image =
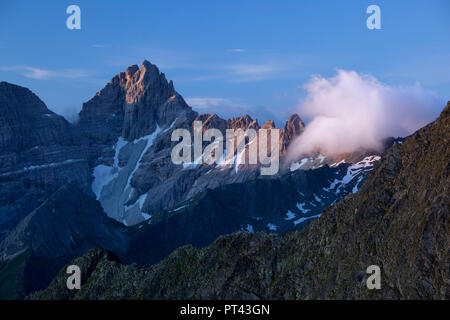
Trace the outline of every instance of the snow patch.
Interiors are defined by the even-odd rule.
[[[360,176],[358,179],[358,180],[352,190],[352,193],[354,193],[358,191],[360,182],[361,182],[363,178]]]
[[[332,190],[337,187],[336,194],[339,194],[341,190],[340,189],[344,186],[351,182],[354,178],[364,171],[368,171],[372,170],[375,163],[380,160],[380,156],[373,155],[364,158],[364,159],[356,163],[349,166],[345,175],[342,179],[336,179],[332,182],[328,188],[324,188],[324,190],[328,191]],[[357,182],[352,191],[354,194],[358,189],[358,184],[362,181],[362,177],[359,177]]]
[[[142,194],[132,205],[124,205],[129,202],[130,196],[134,192],[131,183],[132,178],[139,167],[144,156],[152,145],[155,138],[161,133],[161,129],[158,125],[153,133],[137,139],[131,142],[126,141],[123,137],[119,137],[115,145],[111,146],[115,150],[112,167],[101,164],[95,167],[93,174],[94,178],[91,187],[97,198],[101,203],[106,213],[111,217],[126,224],[124,220],[129,221],[133,224],[137,221],[148,220],[150,216],[146,215],[142,212],[143,206],[148,194]],[[127,162],[124,166],[119,167],[119,157],[121,150],[126,146],[129,156]],[[107,193],[102,191],[107,189]]]
[[[307,204],[305,203],[297,203],[296,205],[299,210],[303,213],[307,213],[311,210],[308,209],[306,209],[303,207]],[[287,219],[285,220],[289,220],[291,219]]]
[[[315,215],[308,217],[301,218],[297,220],[296,220],[293,222],[295,226],[296,225],[299,224],[308,220],[313,219],[320,217],[320,214],[316,215]]]
[[[275,225],[271,223],[268,223],[267,226],[269,229],[270,230],[276,231],[278,227]]]
[[[101,192],[104,186],[108,185],[111,181],[117,178],[120,169],[118,165],[119,161],[119,156],[120,150],[128,143],[123,137],[119,137],[116,143],[113,147],[115,151],[114,157],[113,166],[108,166],[101,164],[95,167],[93,173],[94,179],[92,183],[91,188],[95,194],[98,201],[100,198]]]
[[[316,202],[320,203],[321,204],[322,204],[322,200],[314,193],[313,195]]]
[[[91,186],[92,191],[95,193],[97,201],[98,200],[99,200],[101,192],[104,186],[108,184],[118,176],[118,171],[114,172],[113,167],[103,165],[99,165],[94,168],[94,172],[93,173],[94,179]]]
[[[294,219],[296,216],[296,214],[292,212],[289,209],[287,213],[286,212],[286,217],[284,219],[289,221],[290,220]]]
[[[186,204],[170,211],[168,212],[175,212],[180,210],[188,206],[188,204]]]
[[[129,176],[125,190],[130,186],[131,179],[139,167],[139,165],[143,157],[151,146],[152,146],[154,140],[161,130],[159,126],[157,126],[156,130],[151,134],[138,139],[133,142],[133,144],[135,144],[141,141],[145,140],[146,144],[139,158],[136,163],[136,165],[134,169]]]
[[[305,164],[308,162],[309,158],[304,158],[299,161],[301,162],[296,162],[292,163],[290,167],[290,171],[294,171],[299,169]]]

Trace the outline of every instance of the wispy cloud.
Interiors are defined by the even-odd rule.
[[[215,67],[213,66],[206,70],[200,68],[196,70],[203,72],[203,74],[187,77],[176,78],[176,82],[195,82],[204,81],[221,80],[231,82],[252,82],[269,80],[281,75],[284,70],[287,70],[287,66],[283,66],[282,64],[272,63],[264,63],[258,64],[233,64]]]
[[[249,106],[240,102],[233,101],[229,99],[225,98],[215,97],[191,97],[186,99],[186,102],[192,107],[198,111],[204,113],[216,113],[228,117],[232,116],[236,116],[243,113],[247,110]]]
[[[93,44],[92,47],[97,48],[102,48],[109,47],[109,45],[101,44]]]
[[[193,65],[191,69],[194,75],[186,77],[180,77],[173,79],[179,82],[192,82],[207,81],[220,80],[230,82],[252,82],[269,80],[283,75],[283,71],[288,70],[288,65],[284,65],[280,63],[274,63],[269,63],[238,64],[233,64],[218,66],[207,66],[203,65],[197,68]]]
[[[230,74],[233,78],[233,81],[242,82],[259,81],[268,79],[279,73],[285,69],[281,64],[267,63],[263,63],[261,64],[239,64],[231,65],[227,67],[229,76]]]
[[[138,45],[128,47],[125,52],[119,47],[110,56],[101,61],[113,67],[124,68],[132,64],[139,63],[145,58],[156,65],[176,82],[202,82],[214,81],[237,82],[253,82],[297,76],[299,72],[310,75],[310,71],[318,64],[317,57],[303,54],[278,52],[274,50],[249,50],[243,47],[225,48],[222,52],[206,53],[186,50],[182,52]]]
[[[32,79],[42,80],[57,79],[73,79],[89,77],[90,73],[83,69],[76,69],[56,70],[44,69],[31,66],[23,65],[18,65],[14,66],[0,66],[0,71],[9,71],[18,73],[25,77]]]
[[[246,49],[238,48],[234,48],[236,49],[228,49],[229,52],[240,53],[246,52]]]

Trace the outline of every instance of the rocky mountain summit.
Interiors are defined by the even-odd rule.
[[[311,222],[302,230],[280,236],[263,233],[240,232],[220,237],[210,246],[202,249],[186,246],[176,250],[162,262],[145,268],[134,265],[121,265],[116,257],[96,248],[71,263],[90,266],[83,275],[81,290],[66,290],[64,268],[47,289],[32,295],[32,299],[262,299],[449,299],[449,202],[449,171],[450,101],[436,121],[413,134],[402,143],[396,143],[386,151],[360,190],[324,210],[321,217]],[[369,265],[378,265],[381,270],[381,290],[369,290],[366,286],[367,275],[366,270]]]
[[[175,91],[172,81],[168,82],[163,73],[154,65],[144,59],[141,68],[136,65],[131,66],[117,75],[100,91],[90,100],[84,104],[79,115],[80,119],[77,125],[80,135],[87,138],[91,143],[102,144],[111,144],[116,142],[119,135],[127,141],[132,141],[152,133],[159,127],[168,127],[176,120],[180,122],[184,120],[193,120],[197,114],[185,103],[183,98]]]

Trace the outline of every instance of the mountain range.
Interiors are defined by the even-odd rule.
[[[80,290],[68,290],[65,285],[66,274],[64,268],[46,289],[30,296],[30,299],[450,299],[449,280],[449,167],[450,101],[438,119],[409,137],[402,144],[396,143],[386,151],[360,190],[324,210],[321,216],[299,231],[286,233],[282,236],[264,233],[238,232],[220,237],[211,245],[202,249],[186,246],[177,249],[166,259],[149,267],[122,264],[115,254],[96,248],[71,262],[86,270],[82,275],[82,286]],[[381,286],[379,290],[369,290],[366,285],[367,277],[366,268],[376,264],[381,270]]]
[[[299,230],[328,210],[334,210],[347,195],[358,194],[382,154],[371,149],[333,157],[326,157],[318,153],[305,156],[300,159],[289,159],[285,156],[290,144],[303,132],[305,125],[299,115],[293,114],[280,131],[281,171],[276,175],[267,177],[260,174],[260,166],[225,163],[218,165],[192,164],[174,165],[171,160],[171,151],[176,142],[170,141],[174,129],[188,129],[192,134],[194,121],[202,121],[202,130],[216,128],[223,132],[227,129],[276,129],[273,120],[260,124],[248,115],[225,120],[214,114],[197,114],[174,89],[174,85],[150,62],[144,61],[140,67],[133,65],[117,75],[91,99],[83,105],[77,123],[71,123],[48,109],[42,101],[28,89],[0,81],[0,298],[22,298],[34,291],[44,289],[64,265],[87,252],[88,257],[95,256],[88,269],[92,272],[101,257],[128,264],[133,263],[152,268],[179,247],[190,245],[200,248],[210,245],[217,237],[239,231],[243,232],[228,237],[267,237],[256,232],[285,234],[290,231]],[[403,146],[403,139],[388,138],[384,146],[390,150]],[[96,246],[108,252],[88,251]]]

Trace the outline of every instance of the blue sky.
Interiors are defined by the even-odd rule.
[[[337,69],[354,70],[363,74],[370,74],[382,82],[394,86],[406,86],[418,83],[426,89],[435,92],[443,102],[450,99],[450,0],[414,1],[409,0],[381,1],[332,1],[318,0],[269,1],[263,0],[253,1],[213,0],[205,1],[73,1],[2,1],[0,3],[0,79],[30,88],[52,109],[65,115],[73,114],[116,74],[132,64],[139,64],[146,59],[157,65],[175,85],[176,90],[192,103],[211,107],[199,111],[217,111],[225,116],[236,115],[246,112],[262,121],[273,117],[280,126],[306,93],[302,86],[316,73],[326,77],[335,75]],[[66,7],[75,3],[81,7],[81,30],[67,30],[66,25]],[[366,26],[366,9],[371,3],[381,7],[381,30],[369,30]]]

